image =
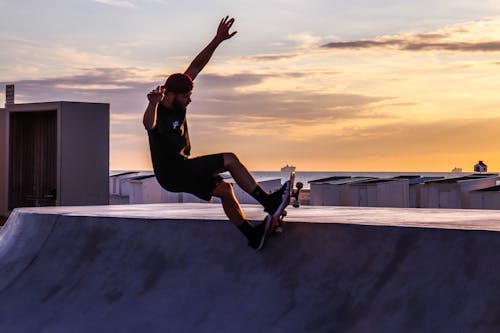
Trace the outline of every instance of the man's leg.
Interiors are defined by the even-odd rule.
[[[217,185],[212,194],[217,197],[221,198],[223,208],[230,221],[242,232],[248,240],[250,246],[256,249],[261,249],[263,245],[266,228],[270,221],[268,217],[262,223],[255,227],[249,223],[236,198],[231,184],[222,181]]]
[[[223,208],[226,214],[229,219],[234,225],[238,227],[243,223],[247,221],[246,217],[239,204],[235,196],[232,186],[226,182],[222,181],[217,186],[214,190],[213,195],[220,198],[222,203]]]
[[[258,185],[251,174],[247,169],[240,161],[235,154],[231,153],[223,153],[224,159],[224,166],[230,173],[236,182],[245,192],[250,193],[255,189]]]
[[[263,205],[265,211],[273,215],[284,199],[286,184],[279,190],[271,194],[266,193],[256,182],[253,177],[244,165],[239,160],[235,154],[231,153],[223,153],[225,170],[228,170],[238,185],[246,192]]]

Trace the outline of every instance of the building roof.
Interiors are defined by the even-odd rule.
[[[137,174],[139,172],[133,171],[128,171],[126,172],[121,172],[114,174],[110,174],[110,177],[115,177],[127,175],[133,174]],[[110,173],[112,173],[111,171]]]
[[[491,187],[490,187],[477,190],[479,192],[500,192],[500,185],[495,186]]]
[[[314,181],[309,181],[309,183],[314,184],[319,184],[338,185],[342,185],[355,183],[368,181],[372,180],[376,180],[376,178],[370,177],[363,177],[359,176],[353,177],[344,177],[340,176],[338,177],[334,177],[326,178]]]
[[[360,186],[365,185],[373,185],[382,183],[386,183],[391,182],[405,180],[404,178],[382,178],[378,179],[372,179],[365,181],[358,182],[352,185]]]
[[[455,178],[447,178],[439,180],[433,181],[431,182],[434,183],[453,183],[472,180],[490,178],[494,177],[498,177],[498,174],[473,174],[469,175]]]
[[[353,177],[347,176],[332,176],[334,177],[320,178],[322,179],[312,180],[307,183],[328,183],[334,181],[345,179],[349,179]]]
[[[155,175],[153,174],[151,175],[144,175],[133,177],[132,177],[128,180],[132,181],[135,181],[147,179],[155,177]]]
[[[428,177],[422,177],[409,179],[409,184],[411,185],[415,185],[430,182],[444,179],[444,177],[440,176],[432,176]]]

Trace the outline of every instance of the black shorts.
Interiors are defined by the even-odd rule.
[[[211,199],[214,189],[222,181],[222,177],[218,174],[224,171],[224,158],[223,154],[215,154],[211,155],[200,156],[195,158],[177,161],[174,166],[168,170],[163,170],[156,172],[156,176],[161,186],[167,190],[173,192],[185,192],[190,193],[204,200],[208,201]]]

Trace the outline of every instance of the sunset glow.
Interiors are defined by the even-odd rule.
[[[252,170],[277,170],[286,163],[296,165],[298,171],[451,171],[455,166],[469,172],[478,160],[484,160],[490,171],[500,171],[500,5],[470,1],[400,1],[396,7],[391,1],[355,1],[352,5],[333,1],[275,1],[199,3],[195,1],[185,4],[161,0],[111,1],[98,0],[13,2],[0,0],[0,83],[0,104],[4,97],[4,84],[16,83],[16,103],[66,100],[111,103],[111,169],[151,169],[147,137],[141,122],[147,92],[163,82],[169,73],[184,71],[192,59],[214,35],[218,21],[226,14],[235,15],[237,35],[220,46],[209,64],[196,80],[188,116],[193,155],[232,151]]]

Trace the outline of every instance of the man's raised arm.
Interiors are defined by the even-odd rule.
[[[234,18],[229,19],[229,16],[222,19],[218,27],[216,36],[212,40],[196,57],[185,72],[193,81],[202,69],[206,66],[213,54],[215,50],[223,41],[232,37],[238,32],[235,31],[229,34],[229,30],[234,22]]]

